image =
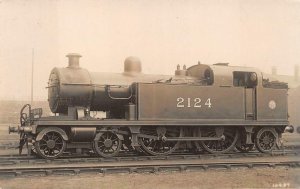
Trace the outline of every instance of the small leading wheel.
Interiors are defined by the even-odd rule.
[[[107,157],[106,158],[117,156],[121,148],[122,144],[122,142],[115,133],[108,131],[107,131],[103,133],[99,133],[96,137],[93,144],[95,150],[97,154],[103,157]]]
[[[141,137],[138,138],[139,143],[141,146],[142,150],[151,155],[157,156],[166,155],[170,154],[171,153],[178,147],[179,143],[178,141],[165,141],[158,139],[161,134],[163,133],[165,137],[178,137],[182,136],[182,130],[178,127],[173,128],[175,127],[170,128],[166,127],[153,127],[147,126],[149,127],[143,127],[140,129],[140,133],[146,135],[151,136],[151,138]]]
[[[245,153],[253,150],[254,148],[254,144],[241,144],[240,146],[236,146],[236,149],[241,152]]]
[[[259,151],[263,153],[271,153],[272,151],[276,146],[276,142],[278,138],[278,135],[274,128],[263,128],[261,129],[260,129],[256,135],[255,140],[255,145],[258,150]]]
[[[226,153],[230,151],[234,148],[236,143],[239,136],[237,129],[233,128],[226,128],[225,126],[223,136],[224,134],[225,138],[224,140],[215,140],[205,141],[201,141],[201,143],[204,149],[210,153],[217,154]],[[207,129],[202,132],[202,136],[207,137],[217,137],[215,129]]]
[[[42,135],[40,140],[35,142],[34,147],[37,153],[37,155],[46,159],[54,159],[59,157],[64,151],[66,147],[66,143],[62,136],[58,131],[54,129],[54,130],[49,129],[45,132],[40,132],[41,136]]]

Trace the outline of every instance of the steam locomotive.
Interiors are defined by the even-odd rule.
[[[51,159],[57,158],[65,152],[78,153],[92,152],[103,157],[110,157],[117,156],[120,151],[135,151],[156,156],[169,154],[178,149],[197,151],[202,149],[210,153],[226,153],[235,148],[243,152],[251,151],[254,146],[261,152],[270,153],[277,147],[284,131],[293,131],[293,127],[289,125],[287,107],[287,93],[288,87],[286,83],[265,79],[260,71],[254,68],[230,66],[226,63],[219,63],[212,65],[199,64],[186,68],[178,65],[174,75],[151,75],[142,73],[141,61],[135,57],[129,57],[124,61],[124,73],[94,73],[80,67],[79,62],[80,54],[67,54],[69,61],[68,67],[62,68],[54,68],[50,74],[48,86],[48,99],[50,108],[55,116],[42,117],[42,108],[32,109],[29,103],[23,107],[20,113],[20,127],[9,127],[9,132],[18,132],[20,136],[20,154],[24,145],[28,147],[28,152],[33,152],[42,158]],[[105,112],[105,116],[99,117],[94,115],[99,112]]]

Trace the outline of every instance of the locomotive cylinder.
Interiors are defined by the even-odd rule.
[[[94,127],[72,127],[71,130],[71,137],[72,141],[81,142],[87,141],[91,141],[95,138],[96,132],[96,128]]]

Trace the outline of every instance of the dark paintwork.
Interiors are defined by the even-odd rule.
[[[59,76],[61,87],[60,96],[64,95],[68,96],[77,94],[92,96],[91,104],[84,104],[88,101],[80,101],[81,105],[87,106],[91,105],[91,110],[110,110],[113,108],[120,108],[128,111],[130,109],[122,107],[128,104],[128,99],[123,101],[109,97],[106,84],[118,83],[121,87],[112,86],[112,90],[118,92],[110,94],[117,97],[130,97],[132,92],[135,97],[130,100],[136,104],[136,108],[137,116],[131,116],[130,120],[136,118],[140,121],[115,121],[111,120],[85,121],[78,121],[77,124],[82,125],[115,125],[119,124],[124,125],[160,125],[158,124],[169,125],[176,124],[178,120],[183,121],[179,124],[190,125],[229,125],[287,125],[287,89],[282,89],[264,88],[262,85],[262,74],[255,68],[233,67],[221,65],[207,66],[209,65],[198,64],[187,69],[188,76],[173,77],[171,81],[162,80],[163,83],[144,83],[147,81],[159,78],[169,78],[169,76],[138,75],[130,76],[122,74],[90,73],[83,69],[69,70],[73,68],[54,69],[54,75]],[[238,87],[233,85],[233,71],[248,72],[252,72],[257,74],[257,86],[252,88]],[[40,125],[50,124],[59,125],[76,125],[76,123],[67,121],[69,118],[65,116],[48,118],[42,118],[35,124]],[[191,103],[193,103],[193,99],[198,98],[202,99],[201,108],[186,107],[187,98],[191,98]],[[185,108],[177,108],[177,98],[181,97],[185,99]],[[269,108],[269,103],[272,99],[276,102],[276,108],[273,110]],[[211,101],[211,109],[204,104],[209,97]],[[208,83],[205,73],[206,69],[211,73]],[[92,81],[99,84],[92,87],[88,83]],[[130,90],[130,83],[137,80],[142,82],[133,84]],[[176,120],[176,123],[169,122],[168,120]],[[88,75],[91,80],[87,79]],[[53,122],[61,122],[59,124]]]
[[[208,127],[233,126],[245,132],[247,144],[253,144],[252,135],[256,127],[266,127],[277,128],[279,133],[289,124],[287,116],[287,86],[282,83],[270,83],[262,78],[261,72],[255,68],[235,67],[228,66],[227,64],[209,65],[198,64],[182,70],[178,66],[175,76],[147,75],[141,72],[140,60],[133,58],[125,59],[125,72],[120,74],[108,73],[93,73],[79,67],[79,55],[70,56],[69,68],[54,68],[50,74],[49,85],[49,105],[52,111],[60,113],[60,115],[51,117],[42,117],[35,120],[28,130],[32,130],[33,137],[45,128],[54,127],[62,128],[68,134],[68,148],[91,148],[90,142],[95,140],[94,137],[109,129],[116,129],[112,132],[117,132],[120,139],[125,135],[131,138],[132,146],[139,146],[138,137],[142,126],[159,126],[188,128],[193,127]],[[95,111],[107,111],[109,119],[95,119],[86,114],[86,110]],[[191,141],[209,139],[202,136],[193,135],[178,139]],[[176,137],[171,139],[176,140]]]
[[[43,119],[45,120],[40,120],[35,122],[35,126],[49,126],[49,125],[66,127],[73,126],[100,126],[98,127],[105,126],[156,126],[160,125],[167,126],[220,126],[224,125],[229,126],[242,126],[246,125],[251,126],[284,126],[288,125],[288,121],[274,121],[270,120],[264,121],[260,121],[238,120],[229,120],[231,119],[225,120],[206,119],[184,120],[176,119],[168,121],[166,120],[144,121],[130,121],[123,119],[113,120],[107,119],[109,120],[60,120],[62,121],[56,120],[49,120]]]
[[[259,88],[257,93],[257,106],[258,120],[286,120],[288,119],[287,114],[288,116],[287,97],[287,89],[281,89],[263,88]],[[272,100],[276,102],[276,108],[273,110],[269,108],[269,102]]]
[[[71,66],[64,68],[55,68],[51,71],[49,79],[48,94],[49,105],[52,112],[55,113],[67,113],[69,106],[80,106],[90,108],[91,111],[105,111],[122,107],[129,102],[128,97],[132,96],[130,86],[133,82],[152,82],[152,81],[168,79],[173,76],[161,75],[154,75],[144,74],[140,72],[133,72],[129,70],[133,69],[139,71],[142,69],[137,65],[136,59],[129,58],[125,60],[125,71],[122,73],[108,73],[90,72],[87,70],[78,66]]]
[[[245,119],[244,94],[244,88],[217,87],[211,86],[184,85],[160,84],[142,84],[138,84],[138,120],[159,120],[182,119],[215,119],[222,120],[230,119],[243,120]],[[185,107],[177,107],[179,97],[183,102],[183,103],[178,104]],[[209,98],[212,106],[205,105],[205,104]],[[188,107],[188,97],[190,100],[190,107]],[[235,96],[235,98],[230,98],[231,96]]]

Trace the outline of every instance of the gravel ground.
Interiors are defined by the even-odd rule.
[[[59,189],[75,189],[98,188],[155,188],[161,188],[165,189],[170,188],[174,189],[179,188],[300,188],[300,169],[270,168],[265,168],[261,169],[244,169],[225,171],[214,171],[214,170],[194,172],[186,172],[180,173],[176,172],[172,173],[142,174],[126,174],[108,175],[104,176],[95,174],[84,175],[56,176],[29,178],[0,179],[0,189],[9,189],[20,188],[24,189],[29,188],[37,188],[48,189],[52,188]]]

